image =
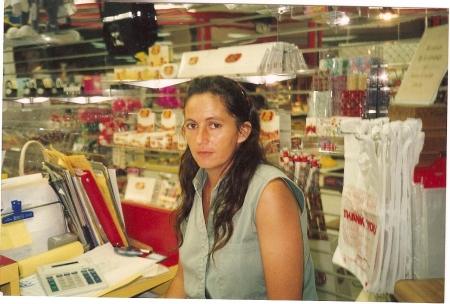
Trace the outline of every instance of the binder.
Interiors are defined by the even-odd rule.
[[[92,207],[92,205],[86,192],[81,182],[77,176],[73,177],[74,184],[79,195],[81,200],[90,232],[92,236],[93,247],[98,247],[96,246],[102,245],[108,242],[108,239],[99,223],[99,221],[96,214]]]
[[[118,220],[116,216],[110,212],[110,208],[108,206],[92,173],[88,170],[76,170],[76,173],[82,184],[91,203],[93,209],[106,236],[111,244],[115,246],[129,246],[126,241],[124,233],[118,224]]]

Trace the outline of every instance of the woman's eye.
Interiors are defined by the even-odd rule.
[[[188,123],[187,125],[186,123],[186,128],[189,129],[193,129],[197,126],[193,123]]]
[[[219,128],[220,126],[220,124],[216,123],[212,123],[211,126],[213,129]]]

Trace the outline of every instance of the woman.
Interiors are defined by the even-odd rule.
[[[313,268],[306,235],[306,217],[303,193],[279,169],[267,163],[259,139],[260,124],[258,114],[242,86],[228,78],[220,76],[194,78],[189,87],[185,104],[183,131],[188,147],[181,159],[179,175],[182,189],[181,204],[175,214],[180,256],[178,270],[166,294],[167,298],[267,299],[295,299],[316,300]]]

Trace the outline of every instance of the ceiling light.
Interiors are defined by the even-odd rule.
[[[392,8],[388,7],[383,7],[380,12],[379,17],[380,19],[385,20],[392,20],[390,19],[394,18],[398,17],[398,13],[397,15]]]
[[[227,36],[231,38],[237,39],[241,38],[245,38],[250,36],[250,34],[242,33],[228,33]]]
[[[175,79],[154,79],[150,80],[142,81],[124,82],[124,84],[142,87],[156,89],[162,88],[175,85],[181,83],[182,83],[190,81],[190,79],[186,78],[185,79],[179,78]]]
[[[274,84],[274,83],[288,80],[296,78],[296,74],[284,75],[280,75],[268,74],[270,75],[252,76],[230,76],[230,78],[238,82],[244,82],[251,83],[259,85],[267,85]]]
[[[25,104],[41,103],[45,102],[49,100],[49,98],[45,97],[36,97],[32,98],[21,98],[14,100],[17,102]]]

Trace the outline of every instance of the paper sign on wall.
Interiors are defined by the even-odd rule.
[[[439,87],[448,68],[448,24],[426,29],[422,37],[408,69],[406,72],[395,98],[394,104],[409,104],[428,105],[433,104],[436,98]]]

